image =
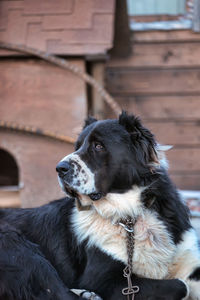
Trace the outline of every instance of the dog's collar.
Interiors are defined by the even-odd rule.
[[[82,205],[82,204],[79,197],[77,196],[75,199],[76,206],[79,211],[86,211],[91,210],[93,209],[92,205]],[[146,202],[145,204],[146,208],[151,208],[154,203],[156,199],[156,197],[153,197],[146,200],[145,198],[145,202]]]
[[[79,197],[77,196],[75,199],[76,206],[79,212],[80,211],[87,211],[92,210],[92,205],[84,205],[86,206],[82,205],[82,204]]]

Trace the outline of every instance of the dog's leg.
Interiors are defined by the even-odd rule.
[[[92,300],[103,300],[102,298],[93,292],[92,292],[85,290],[75,289],[71,289],[72,292],[77,295],[82,297],[83,299]]]
[[[184,264],[180,267],[177,273],[173,275],[173,278],[179,278],[179,279],[184,281],[186,284],[188,288],[188,297],[187,295],[184,299],[196,300],[200,300],[200,266],[200,262],[198,262],[199,266],[193,268],[193,271],[191,271],[192,269],[192,263],[190,266],[190,260],[188,260],[185,258],[186,259]],[[186,274],[187,272],[187,276]]]
[[[186,299],[195,300],[200,300],[200,255],[198,247],[198,241],[195,233],[193,229],[189,230],[183,236],[181,243],[177,247],[177,249],[173,264],[169,270],[170,278],[179,278],[186,282],[188,286],[189,290],[189,297]]]
[[[200,266],[196,268],[192,273],[187,280],[188,286],[189,284],[190,292],[190,299],[195,300],[200,300]]]

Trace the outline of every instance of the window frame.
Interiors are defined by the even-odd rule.
[[[189,11],[184,15],[173,15],[173,20],[168,19],[170,20],[148,21],[137,21],[138,17],[138,16],[129,15],[129,25],[131,30],[136,31],[156,31],[183,30],[192,30],[195,32],[200,32],[200,0],[191,0],[186,3],[187,6],[189,6]],[[155,19],[159,16],[163,16],[161,15],[155,15]],[[144,18],[147,16],[139,16]]]

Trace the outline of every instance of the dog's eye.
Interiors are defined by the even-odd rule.
[[[104,150],[104,146],[100,143],[98,142],[94,142],[94,144],[95,150],[100,151]]]

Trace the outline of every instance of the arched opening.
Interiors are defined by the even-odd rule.
[[[3,149],[0,149],[0,207],[16,207],[20,206],[19,189],[19,169],[15,159],[11,154]]]
[[[6,151],[2,149],[0,149],[0,187],[11,186],[18,186],[19,182],[19,173],[17,164],[13,156]]]

